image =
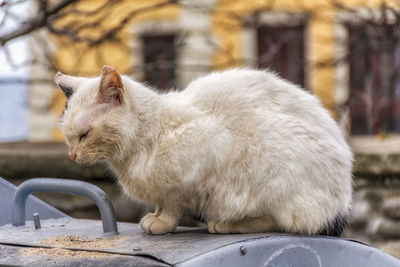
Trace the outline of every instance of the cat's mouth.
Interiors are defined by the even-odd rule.
[[[96,164],[98,162],[96,161],[88,161],[76,160],[75,162],[79,164],[79,165],[86,166],[92,166]]]
[[[80,164],[78,165],[87,166],[91,166],[95,164],[95,162],[85,161],[83,161],[79,160],[81,161],[76,161],[76,163]]]
[[[78,156],[75,160],[75,162],[81,165],[86,166],[91,166],[96,164],[97,163],[97,159],[93,158],[85,157],[79,157],[78,159]]]

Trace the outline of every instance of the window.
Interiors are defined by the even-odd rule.
[[[15,82],[0,81],[0,142],[17,141],[23,140],[27,139],[28,135],[28,108],[27,99],[28,95],[27,90],[27,84],[23,83]]]
[[[258,50],[258,66],[262,68],[270,67],[274,71],[280,74],[282,77],[302,86],[306,85],[304,80],[305,68],[304,41],[305,25],[302,24],[297,26],[261,26],[257,28]]]
[[[175,60],[176,56],[175,45],[175,35],[148,35],[143,37],[143,52],[145,67],[145,80],[151,85],[156,87],[161,90],[167,90],[175,86]]]
[[[355,135],[368,135],[380,133],[400,133],[400,85],[398,77],[398,70],[400,61],[398,37],[399,27],[392,25],[379,25],[367,23],[360,25],[348,25],[349,39],[350,90],[350,98],[349,102],[351,125],[351,133]]]

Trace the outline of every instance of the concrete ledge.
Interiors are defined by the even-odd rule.
[[[99,166],[99,165],[87,167],[81,166],[70,160],[67,155],[67,148],[65,144],[48,142],[44,143],[17,142],[15,143],[0,143],[0,176],[7,178],[18,178],[47,177],[73,178],[83,180],[102,179],[114,176],[103,166]]]
[[[67,148],[65,144],[54,142],[37,143],[27,142],[16,142],[14,143],[0,143],[0,176],[7,178],[18,178],[47,177],[73,178],[83,180],[103,179],[115,177],[103,166],[98,165],[88,167],[81,166],[70,160],[67,156]],[[400,175],[400,137],[390,137],[384,140],[374,137],[352,137],[349,141],[355,155],[354,172],[356,176]]]
[[[390,175],[400,175],[400,154],[383,155],[381,154],[355,154],[355,162],[353,171],[357,177],[359,175],[363,176],[367,176]]]
[[[350,145],[355,155],[354,172],[357,175],[377,176],[378,175],[400,175],[400,136],[390,136],[385,138],[381,138],[378,136],[354,136],[350,138]]]

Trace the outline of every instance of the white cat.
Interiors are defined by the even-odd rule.
[[[57,73],[55,81],[68,97],[68,105],[62,117],[61,127],[69,147],[69,157],[79,163],[106,162],[116,174],[126,193],[135,198],[158,205],[156,212],[145,216],[141,221],[141,226],[146,233],[163,234],[174,230],[184,213],[197,215],[207,222],[209,231],[213,233],[237,233],[279,231],[303,234],[339,235],[342,231],[349,212],[352,192],[352,154],[339,127],[322,106],[316,97],[270,72],[245,69],[235,69],[211,74],[193,81],[184,91],[160,95],[141,84],[119,74],[114,68],[104,66],[100,78],[80,78]]]

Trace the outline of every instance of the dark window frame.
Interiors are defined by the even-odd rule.
[[[391,38],[400,38],[393,35],[400,30],[397,26],[390,24],[364,23],[362,24],[347,24],[348,38],[349,83],[350,93],[349,97],[350,123],[350,131],[352,135],[366,135],[385,134],[389,133],[400,134],[400,82],[399,78],[400,56],[400,41]]]
[[[290,81],[303,87],[303,88],[307,87],[307,48],[306,50],[307,40],[308,20],[306,16],[305,18],[293,25],[281,23],[272,25],[266,24],[260,24],[256,26],[257,50],[257,66],[260,68],[268,68],[278,73],[282,77]],[[283,36],[283,43],[275,40],[279,38]],[[263,56],[269,57],[263,60]],[[298,61],[295,63],[292,61]]]
[[[142,34],[141,37],[143,57],[144,79],[145,82],[161,91],[167,91],[176,87],[176,76],[177,56],[176,45],[178,34],[176,33],[161,33],[157,34]]]

